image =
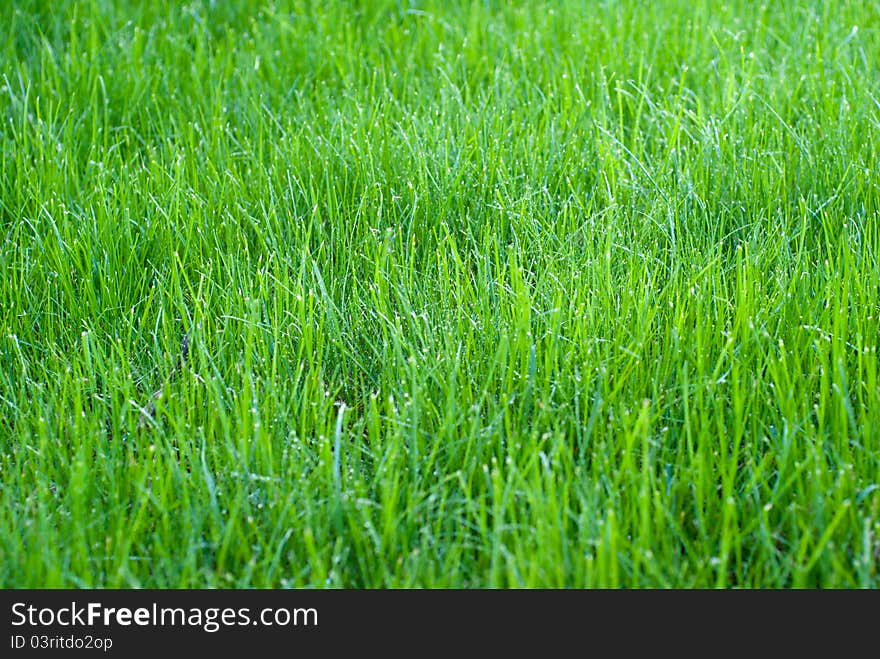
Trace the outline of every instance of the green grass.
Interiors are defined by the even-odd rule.
[[[8,0],[0,4],[0,581],[4,587],[879,587],[880,562],[880,8],[863,0],[726,1],[300,1]],[[191,340],[188,359],[175,370],[183,334]],[[161,386],[154,418],[142,413]]]

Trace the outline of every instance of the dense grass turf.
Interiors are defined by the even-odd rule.
[[[0,3],[0,481],[0,584],[7,586],[379,586],[876,587],[880,584],[880,74],[880,8],[864,1],[712,2],[702,0],[530,2],[418,0],[390,2],[13,0]],[[179,359],[184,334],[190,339],[188,360]]]

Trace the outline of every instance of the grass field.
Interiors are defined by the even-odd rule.
[[[879,587],[880,563],[880,7],[866,1],[714,2],[703,0],[527,2],[419,0],[331,1],[12,0],[0,3],[0,581],[4,587]]]

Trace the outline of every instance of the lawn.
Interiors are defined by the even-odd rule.
[[[3,587],[659,587],[880,588],[880,6],[856,0],[721,1],[269,0],[6,0],[0,6],[0,581]]]

